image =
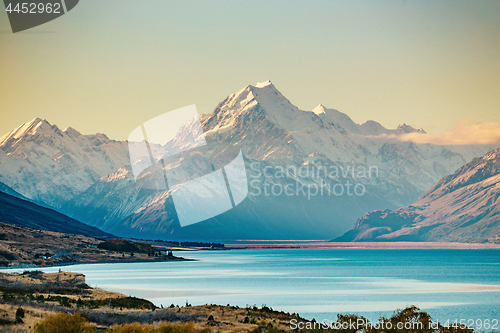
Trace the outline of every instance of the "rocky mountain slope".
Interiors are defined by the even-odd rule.
[[[419,200],[408,206],[392,211],[387,210],[370,212],[365,215],[356,222],[355,227],[334,241],[447,241],[470,242],[489,242],[500,243],[500,148],[489,152],[481,158],[476,158],[450,175],[443,178],[433,187],[421,196]]]

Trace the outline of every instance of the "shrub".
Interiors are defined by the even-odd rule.
[[[54,295],[56,296],[51,296],[49,295],[46,300],[46,301],[53,302],[57,302],[62,306],[67,307],[71,307],[73,303],[77,303],[76,302],[74,299],[64,296]]]
[[[110,329],[106,331],[108,332],[131,333],[147,333],[154,332],[154,330],[151,325],[142,325],[138,323],[131,323],[133,324],[119,325],[115,325]]]
[[[59,313],[49,316],[35,325],[34,330],[35,333],[90,333],[97,332],[96,328],[90,325],[84,317],[79,314],[81,313],[76,313],[73,315],[66,313]]]
[[[25,316],[25,311],[20,305],[16,311],[15,316],[20,318],[24,318]]]
[[[98,247],[99,249],[103,249],[111,251],[120,252],[130,252],[132,256],[134,252],[141,253],[145,253],[152,256],[155,252],[154,248],[150,245],[145,243],[133,243],[127,240],[121,239],[111,239],[113,240],[106,241],[99,244]]]
[[[43,275],[44,273],[40,270],[26,270],[22,273],[23,277],[24,275],[28,275],[30,278],[37,279],[43,279]]]
[[[191,321],[186,323],[175,323],[177,324],[172,323],[168,323],[164,324],[159,328],[157,332],[160,333],[193,333],[195,332],[194,325]]]
[[[151,302],[147,300],[139,298],[128,296],[130,297],[118,298],[111,299],[110,298],[109,303],[112,307],[119,307],[131,309],[148,309],[155,310],[156,306]]]
[[[7,292],[4,292],[2,296],[3,300],[6,301],[10,301],[16,298],[15,297],[15,296]]]

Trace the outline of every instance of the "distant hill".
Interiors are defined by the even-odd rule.
[[[50,209],[39,206],[33,203],[0,191],[0,222],[8,224],[37,229],[73,234],[77,234],[104,239],[114,238],[114,236],[95,227],[89,226],[76,220]]]
[[[353,229],[333,241],[440,241],[465,242],[483,242],[500,243],[500,148],[489,152],[483,157],[474,159],[469,163],[459,169],[453,174],[443,178],[432,188],[421,196],[414,204],[392,211],[388,210],[374,211],[366,214],[357,221]]]
[[[47,259],[54,257],[52,260],[56,263],[60,263],[71,262],[73,258],[61,254],[71,254],[75,253],[79,254],[83,251],[88,251],[88,248],[94,248],[103,241],[95,238],[82,235],[70,234],[35,229],[7,224],[0,222],[0,267],[14,267],[20,265],[40,265],[39,259]],[[80,255],[75,257],[76,261],[88,261]]]
[[[129,262],[140,262],[168,261],[172,260],[177,261],[185,259],[171,255],[167,256],[159,254],[148,244],[138,245],[150,251],[135,251],[126,255],[122,252],[117,252],[99,248],[99,244],[107,242],[99,239],[82,235],[56,232],[11,225],[0,222],[0,267],[8,267],[13,268],[17,267],[65,265],[77,263]],[[3,284],[0,280],[0,292]]]

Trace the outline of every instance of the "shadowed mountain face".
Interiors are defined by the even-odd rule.
[[[98,229],[75,220],[69,217],[50,209],[39,206],[33,203],[13,196],[0,191],[0,222],[8,224],[36,229],[61,232],[72,234],[77,234],[106,239],[114,237],[113,236]]]
[[[207,142],[207,147],[182,154],[182,163],[174,158],[164,159],[164,171],[177,181],[191,179],[221,168],[241,150],[244,157],[249,187],[249,196],[235,208],[203,222],[180,228],[171,194],[176,188],[160,191],[141,188],[134,180],[128,158],[127,143],[110,140],[102,134],[82,135],[71,128],[63,131],[39,119],[23,125],[0,139],[0,179],[29,199],[41,200],[73,218],[121,236],[173,239],[214,240],[247,239],[327,239],[343,233],[351,227],[353,222],[367,212],[379,209],[394,209],[413,202],[441,178],[448,175],[471,159],[490,150],[490,146],[442,146],[398,141],[398,135],[415,132],[425,133],[406,124],[391,131],[373,120],[357,125],[345,114],[321,105],[309,111],[299,110],[269,82],[248,86],[220,102],[211,114],[199,116]],[[192,147],[198,140],[193,137],[192,124],[186,123],[178,135],[161,149],[152,148],[153,155],[158,151],[176,151]],[[139,183],[151,181],[151,173],[147,169],[139,178]]]
[[[445,241],[468,242],[500,242],[500,148],[489,152],[481,158],[476,158],[450,175],[441,179],[436,185],[420,197],[420,199],[411,205],[392,211],[387,210],[370,212],[365,215],[356,222],[355,227],[334,241]]]

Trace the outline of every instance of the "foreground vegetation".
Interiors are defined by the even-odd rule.
[[[409,307],[403,310],[397,311],[391,318],[380,318],[380,323],[385,323],[378,327],[364,318],[354,315],[338,315],[335,323],[330,324],[330,328],[321,328],[322,324],[301,319],[304,327],[294,329],[307,332],[330,332],[328,331],[356,333],[409,332],[436,333],[473,332],[473,330],[450,327],[446,328],[438,324],[433,327],[431,319],[429,315],[415,307]],[[35,325],[34,333],[67,333],[113,332],[156,333],[211,333],[216,324],[213,315],[209,316],[204,328],[197,327],[193,322],[179,323],[171,323],[143,324],[137,323],[118,325],[114,325],[108,328],[99,329],[91,324],[86,317],[77,312],[73,315],[66,313],[58,313],[50,316]],[[264,306],[262,309],[252,308],[246,310],[250,313],[271,319],[266,325],[266,319],[260,324],[255,323],[255,316],[252,320],[246,317],[244,323],[248,324],[245,331],[252,333],[278,333],[292,330],[294,328],[280,328],[280,324],[276,320],[288,316],[282,312],[277,312]],[[229,331],[237,332],[244,331],[240,329],[230,329]],[[291,323],[299,323],[298,319]],[[352,329],[353,323],[358,323]],[[360,326],[358,324],[365,322]]]
[[[439,333],[468,333],[472,330],[455,327],[431,326],[432,321],[430,315],[413,306],[396,312],[389,318],[380,318],[379,322],[391,323],[391,329],[386,325],[382,328],[372,325],[364,317],[353,315],[338,315],[335,321],[326,326],[313,320],[304,319],[297,314],[274,310],[266,306],[249,306],[245,307],[213,305],[192,306],[187,303],[182,308],[173,304],[166,308],[155,306],[151,301],[89,287],[85,282],[83,274],[66,272],[52,273],[44,273],[40,271],[26,271],[22,273],[0,274],[0,331],[7,332],[69,333],[88,332],[122,332],[213,333],[236,332],[263,333],[277,333],[295,331],[301,331],[314,333],[325,332],[367,333],[398,332]],[[352,323],[364,322],[365,326],[353,328]],[[397,328],[398,323],[410,324],[402,329]]]

